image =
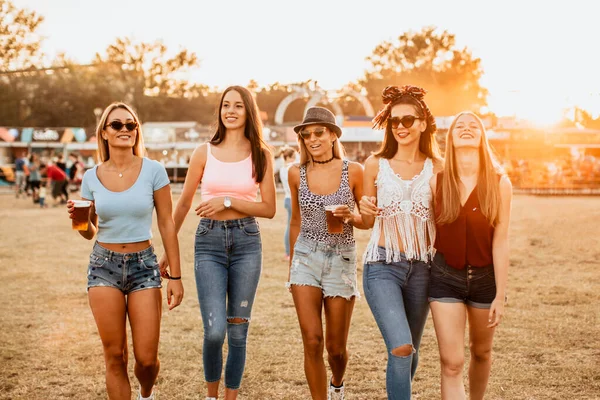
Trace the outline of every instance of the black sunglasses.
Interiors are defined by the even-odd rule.
[[[401,123],[404,128],[411,128],[414,124],[415,120],[418,120],[422,118],[411,115],[408,115],[401,118],[397,117],[393,117],[389,119],[392,129],[397,129]]]
[[[109,126],[113,129],[117,131],[121,131],[124,126],[126,127],[127,131],[131,131],[135,130],[138,126],[138,122],[131,122],[123,123],[119,121],[113,121],[108,124],[105,126]]]
[[[310,139],[311,136],[314,132],[314,135],[318,138],[319,138],[328,130],[325,128],[317,128],[311,131],[309,130],[303,130],[298,133],[301,138],[305,140]]]

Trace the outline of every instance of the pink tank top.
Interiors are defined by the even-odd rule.
[[[201,191],[202,201],[210,200],[215,197],[222,197],[227,196],[248,201],[256,201],[258,189],[258,185],[252,176],[253,170],[253,164],[251,155],[239,162],[223,162],[215,158],[212,154],[210,143],[207,143],[207,158],[201,182]]]

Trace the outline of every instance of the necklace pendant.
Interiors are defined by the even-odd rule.
[[[123,176],[123,174],[121,173],[119,173],[119,177],[122,178]]]

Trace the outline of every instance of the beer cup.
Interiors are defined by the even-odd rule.
[[[72,223],[72,230],[88,231],[89,217],[91,206],[91,201],[83,200],[73,200],[74,209]]]
[[[336,217],[333,213],[337,207],[341,205],[328,205],[330,206],[325,206],[326,218],[328,233],[334,234],[338,234],[343,233],[343,222],[341,218]]]

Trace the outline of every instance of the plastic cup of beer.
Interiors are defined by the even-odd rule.
[[[343,222],[341,218],[336,217],[333,213],[340,205],[329,205],[325,206],[326,218],[328,233],[337,234],[343,233]]]
[[[74,217],[72,220],[72,230],[88,231],[89,217],[91,206],[91,201],[85,200],[73,200],[74,211],[73,213]]]

